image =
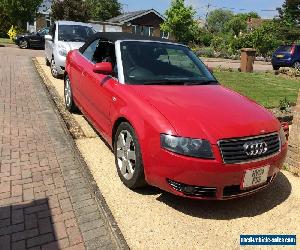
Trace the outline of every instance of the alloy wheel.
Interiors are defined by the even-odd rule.
[[[57,77],[58,76],[58,72],[55,64],[55,62],[52,58],[51,63],[51,72],[54,77]]]
[[[72,92],[70,83],[70,79],[67,77],[65,81],[65,87],[64,91],[65,101],[67,107],[70,107],[72,103]]]
[[[19,48],[26,49],[28,48],[28,42],[26,40],[22,40],[19,45],[21,47]]]
[[[132,137],[129,131],[125,130],[124,130],[119,134],[117,142],[117,163],[121,173],[123,177],[127,180],[131,180],[134,174],[135,170],[136,158],[136,154],[134,142]]]

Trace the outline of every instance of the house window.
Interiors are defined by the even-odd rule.
[[[162,32],[160,32],[160,37],[165,39],[169,39],[169,32],[160,31]]]
[[[155,28],[151,27],[149,29],[149,36],[153,36],[154,29]]]
[[[150,28],[145,26],[143,26],[143,31],[142,32],[144,36],[149,36]]]
[[[132,33],[135,34],[147,36],[152,36],[153,34],[154,29],[153,27],[143,26],[133,25],[132,28]]]

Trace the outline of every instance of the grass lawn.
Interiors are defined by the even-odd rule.
[[[13,42],[8,38],[0,38],[0,44],[13,44]]]
[[[250,98],[256,101],[261,104],[267,108],[279,107],[280,100],[282,100],[285,98],[294,105],[296,104],[299,89],[300,87],[300,80],[293,80],[287,79],[283,77],[274,75],[270,73],[251,73],[229,72],[217,72],[219,71],[213,73],[221,84]]]

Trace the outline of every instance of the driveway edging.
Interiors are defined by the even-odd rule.
[[[53,98],[60,98],[56,90],[54,89],[50,91],[48,86],[51,85],[48,76],[46,76],[35,58],[33,58],[33,64],[35,65],[38,75],[43,83],[42,86],[45,90],[47,96],[60,122],[65,134],[69,138],[68,142],[72,149],[76,158],[80,164],[79,164],[81,169],[84,176],[88,181],[91,190],[93,191],[94,197],[101,213],[104,216],[105,222],[111,233],[119,249],[129,249],[129,247],[108,206],[97,185],[94,179],[92,174],[89,169],[78,148],[71,134],[66,125],[65,121],[62,116]],[[78,224],[80,228],[80,223],[78,223]]]

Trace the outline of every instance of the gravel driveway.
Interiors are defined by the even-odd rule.
[[[285,171],[279,174],[275,182],[267,189],[251,196],[229,201],[198,201],[180,198],[151,187],[135,192],[125,188],[119,179],[114,162],[114,157],[111,151],[97,135],[91,132],[89,124],[83,119],[77,119],[86,134],[86,138],[76,140],[76,143],[117,222],[130,248],[137,249],[239,249],[239,234],[295,234],[300,235],[300,218],[299,214],[300,200],[300,179]],[[62,98],[63,80],[51,81]],[[38,58],[39,63],[47,76],[51,79],[50,70],[45,66],[43,58]],[[270,246],[264,249],[272,249]]]

